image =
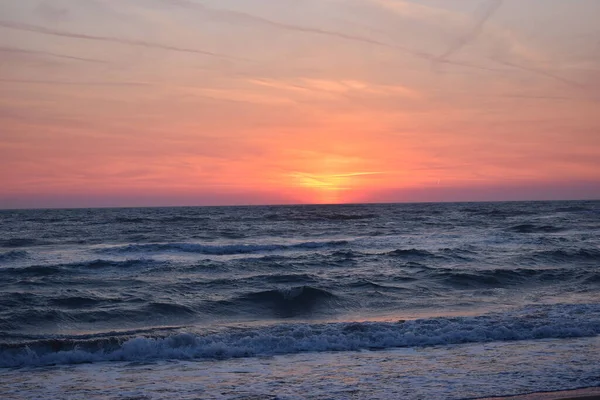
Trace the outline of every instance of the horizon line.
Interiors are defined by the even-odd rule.
[[[86,209],[90,210],[99,209],[137,209],[184,208],[222,208],[245,207],[292,207],[315,206],[345,206],[368,205],[399,205],[422,204],[460,204],[483,203],[519,203],[552,202],[591,202],[600,201],[600,198],[582,198],[580,199],[547,199],[525,200],[474,200],[446,201],[442,200],[438,201],[410,201],[380,202],[359,202],[337,203],[289,203],[241,204],[187,205],[125,206],[97,206],[87,207],[83,206],[65,207],[26,207],[0,208],[0,212],[9,211],[57,210],[82,210]]]

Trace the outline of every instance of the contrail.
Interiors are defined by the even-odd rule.
[[[452,55],[460,50],[469,43],[476,39],[478,37],[487,21],[490,19],[502,4],[504,0],[491,0],[484,8],[481,17],[476,22],[474,26],[465,34],[451,47],[445,52],[436,58],[433,62],[440,62],[445,61]]]
[[[0,52],[22,54],[39,55],[43,55],[58,58],[74,60],[85,62],[100,63],[107,64],[108,62],[100,60],[94,59],[71,56],[44,51],[30,50],[8,47],[0,47]]]
[[[138,87],[149,86],[153,84],[142,82],[103,82],[99,81],[95,82],[80,82],[69,81],[49,80],[40,80],[18,79],[0,79],[0,83],[12,83],[29,84],[52,85],[82,86],[133,86]]]
[[[579,89],[586,89],[586,87],[578,83],[562,77],[541,69],[522,65],[513,63],[507,61],[501,60],[494,58],[490,58],[494,61],[500,64],[504,65],[525,71],[535,74],[547,77],[570,86],[575,87]]]
[[[228,22],[256,24],[284,30],[307,33],[337,38],[339,39],[372,45],[400,51],[426,61],[436,61],[436,56],[427,52],[423,52],[406,47],[388,43],[362,36],[348,34],[341,32],[315,28],[306,27],[298,25],[279,22],[251,14],[239,11],[212,8],[205,5],[186,0],[162,0],[164,3],[197,10],[202,12],[209,16]],[[438,59],[437,62],[442,63],[488,71],[499,71],[499,69],[483,67],[467,63],[454,61],[443,59]]]
[[[342,39],[390,48],[398,48],[400,47],[396,46],[373,39],[360,36],[347,34],[340,32],[332,31],[316,28],[304,27],[299,25],[283,23],[258,16],[239,11],[212,8],[204,5],[186,0],[162,0],[163,2],[183,7],[196,9],[210,16],[223,21],[234,22],[249,23],[263,25],[285,30],[335,37]],[[406,48],[400,48],[405,51],[423,56],[425,54]]]
[[[75,33],[60,30],[50,29],[45,27],[23,23],[19,23],[0,20],[0,27],[17,30],[37,33],[61,37],[107,42],[157,49],[196,54],[229,59],[237,59],[234,57],[222,54],[194,49],[178,47],[139,40],[110,37]]]
[[[450,48],[444,53],[437,57],[433,61],[434,65],[438,63],[445,63],[449,62],[448,58],[452,55],[460,50],[466,45],[474,40],[478,37],[486,23],[495,13],[503,3],[503,0],[490,0],[484,7],[481,17],[476,21],[475,25]],[[567,79],[549,72],[542,69],[526,66],[492,58],[492,60],[500,64],[549,78],[572,87],[583,89],[582,85],[576,82]]]
[[[562,101],[567,100],[573,100],[577,101],[582,99],[577,98],[564,96],[542,95],[530,95],[510,94],[504,95],[498,95],[494,97],[503,98],[517,98],[522,99],[545,100],[558,100]]]

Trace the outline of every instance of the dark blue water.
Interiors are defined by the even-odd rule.
[[[318,352],[400,348],[465,343],[488,343],[559,338],[594,337],[600,333],[600,202],[544,202],[171,208],[43,210],[0,210],[0,368],[124,360],[221,359]]]

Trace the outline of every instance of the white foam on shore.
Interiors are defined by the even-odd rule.
[[[121,399],[129,398],[158,400],[177,399],[278,399],[282,400],[319,399],[402,399],[406,400],[429,399],[467,399],[594,386],[600,386],[600,378],[597,367],[600,363],[600,337],[588,338],[514,341],[371,351],[308,353],[267,357],[222,360],[188,361],[172,361],[104,363],[19,369],[0,369],[0,397],[7,400],[30,399],[68,398],[72,400]]]

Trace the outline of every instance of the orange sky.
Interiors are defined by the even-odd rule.
[[[546,199],[600,198],[600,30],[597,23],[600,2],[591,0],[465,0],[121,0],[0,0],[0,208],[25,207],[245,204]]]

